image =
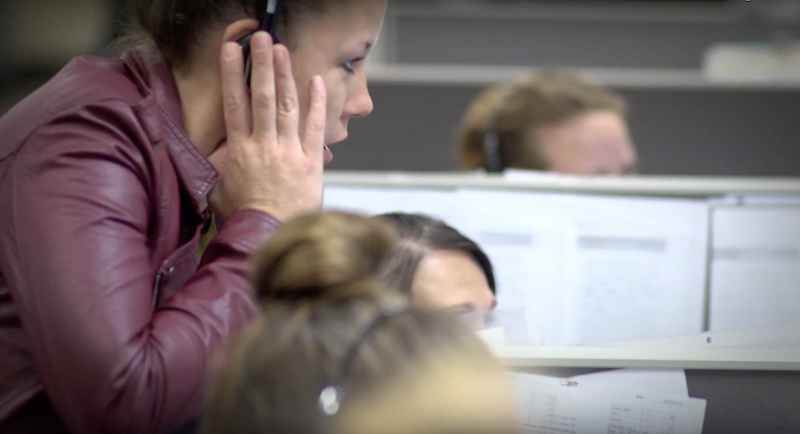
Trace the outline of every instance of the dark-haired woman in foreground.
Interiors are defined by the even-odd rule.
[[[379,278],[380,266],[395,245],[392,226],[381,220],[334,213],[301,217],[280,229],[256,259],[255,286],[265,304],[266,315],[245,332],[220,375],[200,425],[200,434],[262,434],[267,433],[324,434],[503,434],[516,432],[513,396],[502,369],[482,342],[449,313],[412,307],[406,298],[385,289],[386,282]]]
[[[382,277],[402,293],[410,296],[415,304],[422,307],[447,310],[460,314],[492,310],[496,304],[496,284],[492,265],[488,257],[478,244],[441,220],[420,214],[398,213],[388,213],[376,217],[390,222],[398,234],[398,242],[382,268]]]
[[[251,253],[282,221],[320,206],[323,164],[332,159],[328,146],[347,137],[347,120],[369,114],[373,106],[367,91],[363,60],[378,37],[386,6],[386,0],[285,0],[277,36],[284,45],[275,45],[268,34],[260,32],[252,38],[252,92],[245,85],[243,53],[236,41],[256,31],[267,0],[130,0],[139,28],[150,40],[117,60],[84,56],[73,61],[50,81],[0,119],[0,425],[1,433],[166,433],[198,415],[203,402],[204,379],[213,354],[252,320],[259,311],[246,277]],[[212,210],[220,230],[197,263],[200,232]]]

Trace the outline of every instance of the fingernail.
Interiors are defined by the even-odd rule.
[[[321,77],[319,76],[314,76],[312,79],[312,86],[313,88],[318,90],[322,89],[324,83]]]
[[[284,60],[285,56],[283,49],[276,47],[276,49],[274,51],[275,57],[277,61],[281,62]]]
[[[259,32],[254,35],[253,40],[254,45],[256,49],[262,50],[268,47],[268,43],[267,36],[264,32]]]
[[[223,47],[223,58],[226,60],[231,60],[235,58],[237,54],[238,48],[235,44],[229,43]]]

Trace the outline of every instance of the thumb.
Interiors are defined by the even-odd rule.
[[[220,176],[224,174],[227,163],[228,152],[227,143],[224,143],[216,149],[207,157],[208,160]]]

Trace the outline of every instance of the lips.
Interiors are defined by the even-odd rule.
[[[329,147],[328,146],[324,146],[324,155],[323,160],[326,165],[330,163],[333,159],[333,155]]]

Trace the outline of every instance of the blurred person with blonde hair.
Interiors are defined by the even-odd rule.
[[[254,285],[264,305],[265,314],[242,335],[217,380],[200,426],[200,434],[315,433],[352,434],[517,433],[512,390],[499,363],[480,340],[459,319],[445,312],[410,306],[408,298],[384,288],[386,284],[380,277],[381,267],[397,242],[393,226],[384,220],[337,213],[303,216],[283,226],[255,259]]]
[[[483,168],[491,172],[498,172],[508,168],[528,169],[571,174],[596,175],[622,175],[636,172],[637,154],[629,132],[626,120],[627,107],[623,97],[570,73],[559,71],[548,71],[537,75],[528,76],[516,82],[497,84],[486,89],[475,99],[467,111],[458,130],[458,139],[462,169],[471,170]]]

